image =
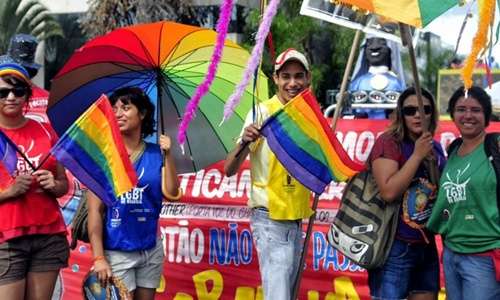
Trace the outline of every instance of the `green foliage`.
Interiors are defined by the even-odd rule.
[[[192,0],[171,0],[167,1],[147,0],[89,0],[89,9],[80,20],[82,30],[89,39],[104,34],[121,27],[142,23],[148,23],[160,21],[169,20],[185,23],[196,23],[197,19],[195,11],[191,5]]]
[[[324,22],[308,17],[299,14],[302,1],[296,0],[288,0],[281,3],[279,10],[273,21],[271,32],[276,55],[288,48],[295,48],[305,54],[311,64],[312,76],[312,87],[319,101],[324,105],[326,90],[330,89],[339,88],[354,36],[354,30]],[[252,9],[247,18],[247,24],[244,30],[244,47],[250,50],[255,45],[254,36],[257,31],[260,19],[260,12]],[[263,54],[262,65],[263,70],[270,78],[273,72],[273,60],[267,46]],[[270,93],[275,92],[275,85],[270,79]]]
[[[448,68],[448,65],[455,55],[453,50],[448,48],[432,46],[433,45],[424,39],[420,39],[418,44],[415,49],[415,51],[417,58],[417,65],[420,83],[422,87],[428,89],[433,95],[437,97],[438,85],[438,76],[439,70]],[[402,60],[404,69],[406,73],[406,84],[409,86],[414,84],[414,79],[412,73],[409,51],[405,47],[402,55]]]
[[[445,49],[436,54],[429,50],[427,54],[427,62],[424,68],[419,69],[421,75],[423,86],[428,87],[433,94],[433,95],[437,96],[438,82],[438,73],[440,69],[447,68],[448,63],[454,56],[454,51],[450,49]]]
[[[61,27],[57,21],[53,18],[47,8],[41,4],[38,0],[28,0],[24,1],[18,0],[0,1],[0,53],[6,53],[11,37],[18,33],[24,33],[33,35],[39,40],[45,40],[54,37],[63,37],[63,32]]]

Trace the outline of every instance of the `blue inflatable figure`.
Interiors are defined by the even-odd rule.
[[[353,77],[348,89],[351,95],[351,103],[359,104],[362,103],[374,103],[378,104],[389,103],[395,104],[399,95],[406,87],[402,69],[402,65],[399,50],[399,45],[394,42],[382,38],[374,37],[368,37],[363,46],[363,50],[358,58]],[[374,108],[359,108],[354,110],[356,117],[367,117],[371,119],[383,119],[387,118],[386,109]],[[393,69],[400,70],[397,74]]]

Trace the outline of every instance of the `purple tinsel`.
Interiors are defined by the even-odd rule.
[[[182,147],[186,139],[186,133],[190,123],[195,116],[196,111],[203,96],[208,92],[216,74],[218,65],[221,60],[231,15],[233,7],[233,0],[225,0],[221,5],[220,11],[221,11],[216,27],[217,34],[216,41],[206,77],[203,81],[197,88],[194,94],[188,103],[185,110],[182,120],[180,124],[177,138],[178,142]]]
[[[224,110],[223,122],[230,118],[239,102],[246,87],[259,64],[262,54],[265,42],[271,27],[272,21],[277,11],[280,1],[281,0],[271,0],[267,8],[266,8],[262,22],[259,27],[256,37],[256,43],[252,51],[252,53],[242,79],[231,96],[229,98],[225,105]]]

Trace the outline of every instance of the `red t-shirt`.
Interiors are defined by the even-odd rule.
[[[46,234],[65,233],[66,229],[58,203],[55,197],[41,189],[34,178],[30,188],[24,195],[0,202],[0,243],[13,238],[25,235],[34,234]],[[55,176],[57,163],[55,159],[51,156],[44,161],[45,157],[49,155],[51,147],[54,145],[57,139],[57,135],[49,124],[43,124],[33,120],[28,119],[27,123],[20,128],[12,129],[0,128],[18,147],[35,168],[50,170]],[[30,174],[34,171],[18,152],[18,157],[16,174]],[[0,180],[8,180],[8,178],[2,178],[0,174]],[[38,165],[43,162],[42,166]]]
[[[373,161],[379,158],[384,158],[396,161],[400,169],[405,162],[405,158],[401,152],[400,146],[397,140],[391,135],[387,133],[384,133],[378,137],[371,151],[369,159],[371,165]]]

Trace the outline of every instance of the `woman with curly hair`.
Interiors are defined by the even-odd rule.
[[[173,158],[170,152],[171,142],[169,137],[161,135],[159,141],[159,145],[145,142],[144,138],[154,132],[154,107],[149,98],[140,88],[132,87],[117,89],[109,98],[115,112],[118,124],[125,146],[139,178],[137,186],[132,190],[119,197],[119,201],[112,206],[106,206],[93,194],[89,193],[88,202],[89,216],[88,225],[89,237],[92,247],[94,259],[94,269],[103,286],[111,276],[118,276],[126,286],[132,299],[154,299],[155,290],[159,285],[163,267],[164,252],[162,244],[159,238],[158,221],[163,198],[174,200],[178,199],[181,195]]]

